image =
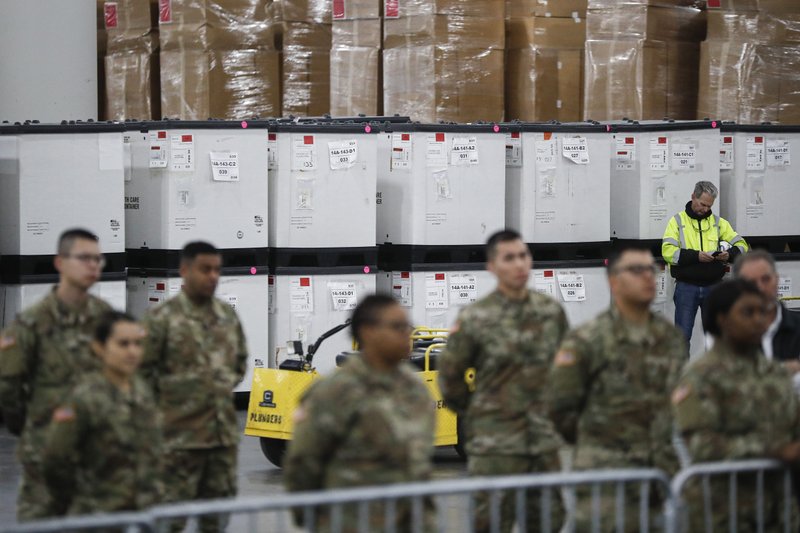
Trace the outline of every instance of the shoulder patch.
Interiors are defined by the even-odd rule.
[[[554,360],[554,365],[557,367],[562,367],[571,366],[576,364],[577,360],[575,356],[572,352],[564,350],[560,350],[557,354]]]
[[[678,405],[683,401],[691,394],[692,390],[690,385],[681,385],[673,391],[671,397],[671,401],[673,405]]]
[[[74,421],[76,417],[74,410],[70,407],[60,407],[53,412],[52,421],[56,423],[61,423]]]
[[[17,342],[15,336],[9,334],[6,335],[0,336],[0,350],[8,349],[16,345]]]

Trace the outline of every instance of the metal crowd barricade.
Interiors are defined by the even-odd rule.
[[[148,513],[141,513],[132,512],[128,513],[119,513],[78,516],[26,523],[0,527],[0,531],[4,533],[56,533],[74,531],[106,531],[110,529],[127,533],[155,533],[154,522]]]
[[[768,472],[783,472],[781,491],[783,495],[781,527],[785,533],[792,531],[792,488],[791,471],[781,462],[770,460],[751,460],[747,461],[704,463],[692,465],[680,471],[672,480],[673,510],[675,532],[682,532],[688,530],[689,509],[684,496],[690,483],[699,480],[702,492],[702,502],[695,501],[690,502],[695,505],[702,503],[704,532],[714,531],[714,517],[720,518],[722,510],[727,514],[728,531],[734,532],[742,530],[745,526],[738,523],[739,497],[740,486],[738,482],[742,475],[756,474],[755,518],[757,531],[763,533],[766,524],[765,509],[768,498],[765,494],[764,476]],[[712,509],[712,495],[711,478],[722,478],[727,476],[727,509],[716,509]]]

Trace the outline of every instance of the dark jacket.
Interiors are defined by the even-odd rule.
[[[775,360],[780,361],[796,360],[800,359],[800,312],[789,310],[781,303],[782,313],[782,318],[777,331],[773,339],[773,355]]]

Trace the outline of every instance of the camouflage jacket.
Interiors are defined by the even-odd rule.
[[[404,362],[395,370],[383,372],[376,371],[359,356],[353,356],[334,374],[315,383],[305,394],[295,415],[294,435],[284,461],[284,480],[289,491],[298,491],[418,481],[428,479],[431,473],[434,435],[434,402],[418,375]]]
[[[37,304],[22,312],[7,330],[0,335],[0,406],[9,429],[16,432],[22,430],[18,453],[22,462],[37,461],[53,411],[67,396],[81,377],[99,368],[99,360],[91,353],[90,344],[98,319],[112,308],[103,301],[91,295],[80,310],[71,309],[57,299],[55,289]]]
[[[77,386],[68,400],[54,412],[43,452],[44,475],[56,499],[69,501],[69,515],[142,509],[159,502],[160,494],[162,445],[160,416],[149,386],[139,378],[135,378],[129,393],[124,393],[98,372],[86,378]]]
[[[679,383],[672,396],[674,415],[693,462],[763,458],[781,446],[800,439],[800,412],[789,374],[779,363],[767,360],[758,350],[747,356],[737,355],[718,339],[711,350],[702,357],[686,365]]]
[[[558,347],[568,328],[566,315],[559,304],[547,296],[531,291],[525,301],[512,301],[497,291],[462,310],[439,363],[439,383],[445,403],[459,415],[467,436],[466,448],[468,453],[479,455],[535,455],[555,451],[563,443],[545,413],[544,393],[548,370]],[[475,389],[472,393],[464,378],[468,368],[475,368]]]
[[[575,468],[632,467],[656,467],[674,473],[679,465],[672,445],[672,420],[670,414],[670,396],[687,356],[683,334],[659,315],[651,314],[649,323],[643,328],[630,327],[613,306],[593,320],[570,332],[564,341],[555,359],[548,382],[548,408],[551,418],[568,441],[576,443]]]
[[[246,369],[247,351],[244,333],[235,311],[228,305],[216,299],[203,306],[195,305],[185,293],[180,294],[149,311],[143,321],[148,334],[145,345],[145,354],[140,373],[151,383],[164,417],[164,436],[166,449],[197,449],[237,445],[239,438],[236,416],[231,391],[243,377]]]

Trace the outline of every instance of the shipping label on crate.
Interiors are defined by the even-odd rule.
[[[172,8],[171,4],[172,0],[158,0],[159,12],[159,23],[161,24],[172,23]]]
[[[413,307],[413,286],[410,272],[392,272],[392,294],[398,301],[402,307],[410,308]]]
[[[657,137],[650,139],[650,171],[665,171],[669,170],[669,162],[668,158],[669,146],[669,142],[667,137]]]
[[[790,145],[788,139],[771,139],[766,141],[766,165],[769,167],[785,167],[790,166],[791,161]]]
[[[277,168],[277,152],[278,148],[277,141],[277,134],[273,133],[269,133],[268,136],[267,146],[268,160],[268,170],[273,170]]]
[[[393,133],[391,141],[391,170],[405,169],[409,169],[411,165],[412,149],[411,134],[409,133]]]
[[[693,170],[696,168],[697,148],[697,144],[694,142],[674,142],[672,149],[672,170]]]
[[[440,168],[448,166],[447,165],[446,136],[444,132],[427,135],[426,167],[431,167]]]
[[[746,170],[765,170],[765,144],[763,136],[751,136],[746,138],[747,151],[746,154]]]
[[[544,133],[544,139],[535,141],[536,155],[536,167],[538,171],[542,171],[551,170],[556,168],[556,141],[552,138],[550,134]]]
[[[615,140],[616,145],[615,156],[616,170],[633,170],[635,166],[636,154],[636,139],[632,136],[617,136]]]
[[[451,151],[451,165],[456,166],[470,166],[479,164],[478,148],[477,143],[477,137],[453,137],[453,141]]]
[[[311,277],[305,276],[299,277],[291,277],[289,283],[290,309],[292,314],[314,313],[313,285],[313,281]]]
[[[315,139],[315,135],[302,134],[292,135],[292,153],[291,170],[296,171],[312,171],[317,170],[317,155]]]
[[[239,182],[239,156],[237,152],[209,152],[212,171],[212,181],[233,182]]]
[[[345,20],[346,16],[345,0],[332,0],[332,20]]]
[[[104,10],[104,21],[106,29],[113,29],[117,28],[118,24],[118,6],[117,2],[104,2],[103,6]]]
[[[426,309],[446,309],[449,307],[448,298],[448,289],[446,275],[445,273],[425,273],[425,284],[426,300],[425,305]]]
[[[792,297],[792,279],[789,277],[780,276],[778,286],[778,298]]]
[[[585,289],[584,276],[574,271],[559,270],[558,273],[558,282],[562,298],[564,302],[581,302],[586,300],[586,293]]]
[[[158,131],[149,133],[149,168],[167,168],[167,144],[168,140],[166,131]]]
[[[129,182],[132,180],[132,170],[133,166],[132,151],[132,134],[123,134],[123,163],[124,181]]]
[[[462,306],[475,302],[477,299],[477,282],[475,274],[449,274],[449,300],[453,305]]]
[[[546,270],[542,271],[534,271],[534,291],[544,294],[553,298],[556,298],[556,286],[555,271],[551,270]]]
[[[733,136],[727,135],[720,136],[720,164],[719,166],[720,170],[732,170],[734,167],[734,147]]]
[[[399,18],[399,0],[384,0],[384,18],[389,19],[394,19]]]
[[[356,308],[358,295],[355,282],[344,281],[342,282],[329,282],[328,287],[331,297],[334,311],[350,311]]]
[[[590,162],[589,158],[587,138],[579,136],[572,136],[570,137],[562,137],[562,151],[563,157],[571,161],[576,164],[582,165],[586,165]]]
[[[238,307],[239,300],[238,295],[222,293],[216,296],[216,297],[229,305],[236,311]]]
[[[667,278],[666,279],[667,273],[663,270],[656,276],[656,289],[657,289],[655,301],[659,303],[666,301],[667,290],[666,286]]]
[[[347,169],[351,168],[355,165],[358,158],[358,145],[355,139],[338,142],[328,142],[330,168],[333,170]]]
[[[275,275],[268,275],[268,314],[275,314]]]
[[[170,147],[170,170],[180,172],[194,172],[194,146],[193,135],[189,134],[176,134],[171,136]]]
[[[506,159],[506,167],[522,167],[522,143],[521,134],[518,132],[507,133],[505,137]]]

